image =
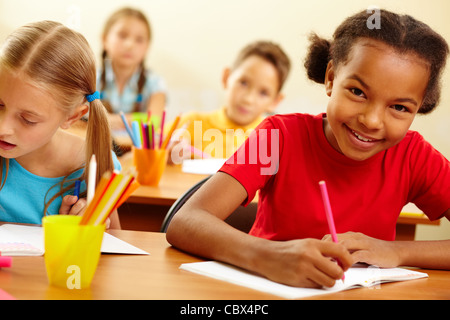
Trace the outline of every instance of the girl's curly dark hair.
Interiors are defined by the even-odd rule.
[[[399,52],[404,53],[414,53],[429,64],[430,75],[423,103],[418,113],[425,114],[431,112],[438,104],[441,92],[441,78],[449,51],[449,47],[445,39],[424,23],[419,21],[408,15],[400,15],[381,9],[379,13],[379,28],[368,26],[368,21],[374,13],[369,10],[360,12],[346,19],[335,31],[332,40],[325,40],[313,33],[309,37],[310,45],[304,65],[309,79],[323,84],[328,63],[331,59],[336,65],[346,62],[352,47],[360,38],[367,38],[384,42]]]

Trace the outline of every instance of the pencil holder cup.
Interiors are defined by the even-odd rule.
[[[79,225],[82,216],[62,215],[52,215],[43,218],[44,239],[45,247],[45,262],[49,284],[70,289],[81,289],[88,288],[91,283],[98,264],[101,252],[100,251],[105,229],[105,225]]]
[[[168,156],[168,150],[164,149],[143,149],[133,148],[133,156],[134,166],[136,167],[137,175],[137,180],[141,185],[154,186],[158,185],[164,171],[166,167]]]

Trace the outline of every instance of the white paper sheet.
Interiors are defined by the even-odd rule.
[[[44,254],[44,245],[43,228],[38,226],[28,226],[9,224],[0,225],[0,243],[11,243],[15,242],[22,243],[33,246],[42,252],[41,255]],[[147,255],[149,253],[111,235],[105,232],[101,248],[101,253],[132,254]],[[25,251],[23,255],[27,255]]]

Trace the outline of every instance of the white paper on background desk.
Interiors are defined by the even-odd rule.
[[[220,169],[227,159],[207,158],[209,159],[191,159],[183,160],[182,167],[182,171],[186,173],[203,174],[209,174],[211,175],[216,173]]]
[[[15,242],[28,244],[41,251],[40,255],[44,255],[44,243],[43,228],[39,226],[28,226],[9,224],[0,225],[0,243],[11,243]],[[129,254],[148,255],[149,253],[111,235],[105,232],[104,235],[101,248],[101,253]]]
[[[389,268],[385,269],[363,265],[355,265],[345,272],[345,281],[338,280],[333,288],[327,288],[319,289],[294,287],[278,283],[247,271],[224,263],[213,261],[208,261],[204,262],[200,262],[181,264],[180,269],[236,284],[290,299],[304,298],[324,294],[346,290],[359,287],[368,287],[387,282],[402,281],[410,280],[428,277],[426,273],[400,268]]]

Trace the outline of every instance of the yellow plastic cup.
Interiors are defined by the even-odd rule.
[[[45,247],[45,262],[49,284],[69,289],[80,289],[89,288],[96,270],[101,253],[100,251],[105,229],[105,225],[79,225],[82,216],[62,215],[52,215],[43,218],[44,239]]]
[[[133,147],[133,159],[137,172],[137,181],[142,185],[153,186],[157,186],[159,183],[163,173],[166,167],[168,156],[168,150],[164,149],[139,149]]]

